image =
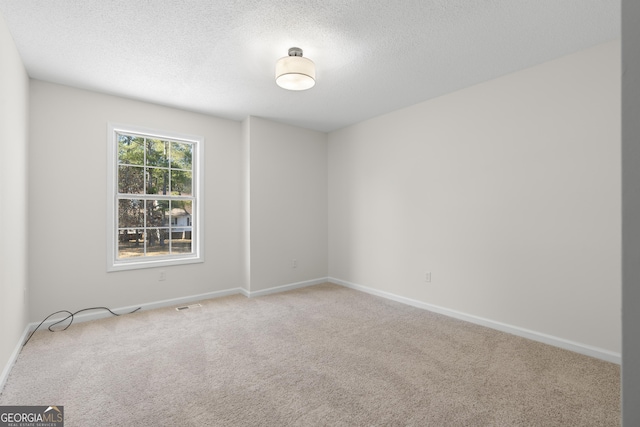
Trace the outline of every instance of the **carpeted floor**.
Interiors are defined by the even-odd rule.
[[[202,307],[182,311],[166,308],[72,325],[66,332],[39,331],[23,349],[0,396],[0,405],[64,405],[65,426],[620,426],[619,366],[335,285],[325,284],[252,299],[238,296],[202,301]]]

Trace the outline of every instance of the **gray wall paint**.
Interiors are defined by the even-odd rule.
[[[29,214],[29,261],[31,294],[30,303],[32,321],[38,321],[48,314],[61,309],[76,310],[92,306],[122,307],[236,288],[242,286],[241,269],[241,123],[44,82],[32,80],[30,93]],[[149,128],[203,136],[205,140],[204,263],[160,268],[166,272],[166,280],[159,282],[159,269],[154,268],[106,273],[106,143],[108,122],[131,124]]]
[[[29,199],[30,203],[29,264],[32,274],[31,321],[38,321],[51,312],[63,309],[76,310],[92,306],[122,307],[241,287],[253,291],[327,277],[327,134],[289,126],[254,117],[241,123],[34,80],[30,92],[30,114]],[[106,131],[108,122],[126,123],[149,128],[205,136],[205,263],[106,273],[105,253],[106,189]],[[167,280],[159,281],[159,270],[165,270]],[[295,269],[291,264],[293,259],[298,261]]]
[[[248,189],[250,197],[245,206],[249,206],[248,225],[250,239],[249,290],[253,292],[284,285],[318,279],[327,278],[327,134],[277,123],[257,117],[249,117],[244,131],[249,133],[249,155],[244,157],[248,164],[250,185]],[[292,262],[295,258],[297,265],[293,269]]]
[[[3,372],[26,326],[28,309],[26,300],[27,294],[27,165],[28,141],[28,96],[29,80],[15,46],[2,17],[0,15],[0,371]],[[3,374],[0,378],[0,388],[5,378]]]
[[[345,128],[329,134],[329,277],[558,338],[621,355],[620,133],[620,41],[608,43]],[[432,283],[424,283],[427,270],[432,272]]]
[[[623,426],[640,426],[640,336],[639,332],[640,322],[640,3],[636,0],[623,0],[622,5],[622,62],[623,66],[622,85],[622,192],[623,218],[622,226],[623,260],[622,319],[623,343],[622,366],[622,404]]]

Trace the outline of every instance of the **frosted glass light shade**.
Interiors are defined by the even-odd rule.
[[[315,86],[315,64],[310,60],[301,56],[288,56],[282,58],[277,61],[275,74],[276,82],[282,88],[290,90],[305,90]]]

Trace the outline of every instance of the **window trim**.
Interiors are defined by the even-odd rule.
[[[107,219],[106,223],[107,241],[107,272],[170,266],[204,262],[204,247],[203,243],[204,235],[204,201],[203,196],[204,170],[203,166],[204,152],[204,137],[200,136],[148,128],[139,126],[109,122],[107,128]],[[118,260],[117,253],[117,215],[118,185],[117,180],[118,152],[117,133],[136,134],[147,137],[193,143],[194,147],[192,160],[193,174],[192,180],[194,199],[194,205],[193,209],[195,221],[192,217],[192,242],[193,254],[156,257],[133,258],[129,260]]]

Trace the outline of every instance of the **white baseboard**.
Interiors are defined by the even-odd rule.
[[[187,304],[192,302],[238,294],[246,294],[246,290],[239,288],[234,288],[226,290],[218,291],[164,300],[143,304],[112,309],[112,311],[120,315],[129,313],[139,308],[142,311],[165,307],[175,305]],[[27,325],[19,341],[4,368],[0,377],[0,393],[1,393],[11,370],[25,342],[33,330],[40,325],[40,322],[32,322]],[[74,316],[73,322],[84,322],[114,316],[106,310],[96,310],[82,313]],[[42,323],[41,328],[46,328],[66,318],[69,314],[61,313],[53,318],[49,319]]]
[[[129,313],[139,308],[138,312],[176,305],[181,305],[202,300],[216,298],[243,293],[241,288],[233,288],[226,290],[218,291],[164,300],[117,308],[111,310],[120,315]],[[97,310],[80,313],[74,317],[74,322],[83,322],[100,319],[113,316],[109,311],[103,310]],[[46,328],[69,316],[65,312],[61,314],[44,322],[40,328]],[[40,322],[35,322],[28,325],[30,331],[36,328]]]
[[[19,341],[6,364],[0,376],[0,394],[2,393],[10,372],[16,361],[24,343],[27,337],[30,332],[30,325],[27,325],[24,330],[21,336]]]
[[[336,284],[408,305],[476,324],[557,347],[617,364],[621,364],[621,354],[549,335],[542,333],[467,314],[453,310],[397,295],[384,291],[379,290],[345,281],[340,279],[329,277],[327,280],[332,283]]]
[[[329,282],[419,308],[487,327],[547,344],[617,364],[621,364],[621,355],[610,351],[574,342],[545,334],[471,315],[415,300],[365,286],[330,277],[327,277],[283,285],[257,291],[250,291],[243,288],[237,288],[159,301],[114,309],[111,310],[119,314],[126,314],[139,307],[143,310],[148,310],[232,295],[241,294],[250,298],[306,287]],[[38,326],[40,322],[35,322],[27,325],[9,360],[6,364],[0,377],[0,394],[3,389],[12,368],[29,334]],[[108,311],[100,310],[101,311],[81,313],[73,318],[75,322],[83,322],[112,316]],[[45,328],[57,322],[67,316],[62,316],[48,320],[42,324],[41,328]]]
[[[244,289],[241,291],[245,296],[250,297],[257,297],[275,293],[316,285],[328,282],[329,280],[327,277],[310,280],[278,286],[256,291],[248,291]]]
[[[236,288],[170,299],[111,309],[114,312],[121,315],[129,313],[139,308],[142,311],[176,305],[180,305],[203,300],[222,297],[232,295],[241,294],[247,297],[256,297],[289,290],[310,286],[327,282],[327,277],[279,286],[257,291],[249,291],[243,288]],[[107,310],[96,310],[81,313],[73,317],[75,322],[82,322],[100,319],[112,316]],[[42,324],[40,328],[46,328],[66,318],[69,314],[61,313],[53,318],[49,319]],[[39,322],[32,322],[27,327],[30,333],[39,325]]]
[[[250,291],[243,288],[236,288],[164,300],[117,308],[111,310],[120,315],[129,313],[139,308],[139,311],[143,311],[176,305],[181,305],[203,300],[239,294],[249,297],[257,297],[299,288],[311,286],[327,282],[327,277],[284,285],[257,291]],[[33,330],[37,327],[46,328],[66,318],[69,314],[61,313],[53,318],[46,320],[41,326],[39,322],[32,322],[27,325],[20,339],[5,366],[0,377],[0,393],[1,393],[8,378],[10,372],[25,342]],[[81,313],[75,316],[73,322],[84,322],[109,317],[113,315],[107,310],[96,310]]]

